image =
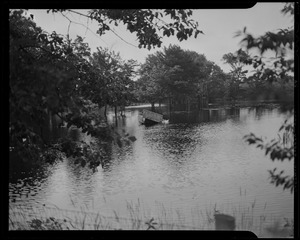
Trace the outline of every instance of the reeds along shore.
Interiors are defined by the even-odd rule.
[[[181,209],[174,209],[168,208],[161,203],[156,206],[158,211],[154,211],[160,215],[153,216],[139,201],[137,203],[127,202],[126,215],[117,212],[113,210],[111,215],[101,213],[101,211],[97,211],[83,207],[78,211],[62,209],[55,207],[43,206],[38,209],[32,209],[19,206],[10,206],[9,213],[9,230],[215,230],[215,225],[214,214],[216,210],[216,206],[207,208],[205,210],[197,209],[191,209],[190,214]],[[246,230],[251,231],[259,237],[288,237],[293,236],[294,223],[293,219],[268,217],[263,210],[259,216],[254,215],[256,204],[256,199],[247,207],[240,205],[226,208],[222,207],[219,208],[220,212],[231,215],[235,218],[235,230]],[[266,209],[268,203],[265,203],[264,210]]]

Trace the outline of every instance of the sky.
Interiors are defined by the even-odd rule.
[[[84,41],[88,43],[92,52],[95,52],[97,47],[105,47],[113,51],[118,52],[123,59],[134,59],[141,63],[145,61],[147,55],[160,50],[165,46],[168,47],[170,43],[179,45],[182,49],[195,51],[206,56],[207,60],[213,61],[218,65],[226,72],[230,72],[230,66],[225,64],[221,59],[224,54],[237,51],[241,47],[240,42],[242,39],[234,36],[237,31],[247,27],[247,31],[255,36],[261,35],[268,31],[274,31],[292,26],[294,22],[292,18],[284,15],[280,12],[285,3],[257,3],[254,7],[247,9],[193,9],[193,13],[192,18],[199,23],[199,30],[203,30],[204,34],[199,34],[196,40],[193,36],[188,39],[181,42],[175,37],[164,37],[162,47],[149,50],[137,48],[138,42],[135,35],[126,30],[124,26],[114,27],[114,30],[122,39],[110,32],[102,36],[96,35],[97,27],[97,23],[89,21],[85,17],[70,13],[65,12],[66,16],[74,22],[69,25],[69,20],[60,13],[47,13],[45,9],[38,10],[36,9],[29,9],[29,13],[34,14],[34,21],[44,30],[50,33],[55,30],[56,33],[65,35],[69,32],[70,38],[74,39],[78,35],[84,37]],[[87,10],[79,10],[75,10],[86,14]]]

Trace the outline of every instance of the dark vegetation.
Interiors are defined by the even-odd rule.
[[[244,29],[236,34],[243,37],[242,41],[245,47],[234,53],[224,54],[223,59],[231,68],[230,73],[224,73],[220,67],[207,59],[204,55],[172,45],[148,56],[142,66],[133,60],[124,60],[116,53],[100,47],[93,54],[81,36],[71,40],[68,35],[62,36],[54,32],[48,33],[36,25],[31,16],[26,16],[24,10],[11,10],[9,16],[9,26],[10,40],[9,53],[10,57],[9,92],[10,116],[9,128],[10,140],[10,158],[16,158],[22,161],[38,162],[46,161],[51,163],[65,156],[74,158],[74,163],[96,169],[102,162],[103,149],[96,145],[73,141],[69,138],[62,137],[54,141],[48,138],[47,127],[54,116],[69,128],[73,126],[96,138],[100,145],[116,143],[119,147],[134,141],[135,137],[125,133],[121,134],[108,124],[106,118],[107,105],[116,109],[133,103],[142,102],[155,103],[170,102],[176,99],[183,99],[189,110],[194,102],[198,102],[197,109],[206,105],[202,103],[233,102],[240,100],[275,100],[284,102],[288,110],[293,110],[294,78],[294,60],[286,58],[286,51],[294,49],[293,28],[282,29],[275,33],[269,32],[262,36],[255,38]],[[175,36],[181,41],[202,33],[198,28],[198,24],[191,19],[192,10],[107,10],[93,9],[86,15],[72,10],[55,9],[47,11],[60,15],[69,10],[74,14],[79,14],[99,23],[98,35],[111,31],[110,25],[124,24],[129,32],[137,34],[140,48],[160,47],[164,36]],[[271,160],[294,160],[293,136],[294,132],[293,121],[287,120],[281,128],[282,139],[265,144],[261,139],[252,134],[245,137],[249,144],[254,144],[270,153]],[[294,178],[277,173],[270,171],[272,182],[293,191]],[[291,3],[286,3],[282,13],[293,15],[295,6]],[[263,55],[267,50],[276,52],[276,57],[267,63]],[[250,51],[256,47],[261,54],[252,56]],[[246,65],[252,65],[254,72],[246,71]],[[167,15],[170,19],[169,24],[161,19]],[[104,115],[99,113],[101,109],[105,109]],[[138,81],[133,80],[138,74]]]
[[[286,85],[281,85],[281,89],[285,91],[289,89],[286,95],[282,96],[282,98],[286,98],[284,106],[284,109],[291,112],[291,113],[279,129],[277,139],[272,139],[269,143],[251,133],[245,136],[245,140],[250,144],[253,144],[265,151],[265,154],[270,156],[272,161],[294,161],[294,133],[295,133],[293,112],[294,108],[293,94],[294,70],[294,54],[292,57],[288,57],[288,52],[294,50],[294,25],[286,29],[281,29],[276,32],[268,32],[263,35],[256,38],[246,31],[246,28],[242,31],[237,32],[237,36],[243,36],[242,42],[247,50],[255,49],[258,50],[259,54],[245,59],[242,61],[246,64],[252,65],[256,71],[248,78],[251,79],[257,79],[256,82],[267,82],[275,85],[279,88],[281,83],[289,83]],[[295,184],[294,181],[294,176],[284,175],[284,170],[282,170],[279,173],[275,167],[273,170],[269,170],[271,182],[277,186],[283,186],[283,189],[289,189],[293,193]],[[294,15],[295,3],[286,3],[281,12],[286,15],[292,18],[292,22],[294,22]],[[275,53],[275,57],[271,58],[266,58],[264,55],[267,51]],[[280,92],[280,88],[277,91]]]
[[[88,44],[79,36],[73,40],[66,36],[62,36],[54,32],[48,33],[36,25],[32,15],[27,16],[23,10],[10,10],[9,17],[10,60],[9,91],[10,119],[9,123],[10,145],[9,150],[11,159],[18,159],[22,161],[38,162],[43,161],[53,162],[61,156],[73,157],[75,162],[95,168],[101,164],[102,153],[98,148],[82,142],[75,142],[68,138],[60,138],[56,141],[48,138],[47,126],[51,125],[53,116],[60,119],[61,124],[67,124],[68,128],[74,126],[83,132],[89,134],[105,144],[114,143],[121,147],[125,144],[135,141],[135,137],[125,133],[121,136],[118,132],[108,125],[105,116],[101,116],[100,109],[108,105],[115,108],[129,103],[133,98],[132,90],[134,86],[133,77],[136,64],[135,60],[123,61],[118,54],[99,47],[95,53],[91,54]],[[193,36],[197,37],[201,31],[197,29],[197,24],[190,18],[192,10],[166,10],[162,11],[148,10],[107,10],[93,9],[86,15],[72,10],[60,9],[47,10],[58,15],[67,11],[84,16],[99,23],[97,34],[101,35],[110,30],[109,24],[124,24],[131,33],[136,33],[139,41],[139,47],[160,47],[162,36],[175,35],[181,41]],[[164,16],[170,16],[170,22],[166,23],[160,19]]]

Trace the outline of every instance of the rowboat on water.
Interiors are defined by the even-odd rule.
[[[157,113],[144,109],[142,115],[141,119],[140,120],[141,123],[145,125],[152,125],[163,122],[164,121],[163,116],[162,114]]]

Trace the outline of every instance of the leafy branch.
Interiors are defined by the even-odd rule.
[[[279,132],[278,139],[274,139],[269,142],[265,143],[263,139],[258,137],[252,133],[244,136],[244,140],[250,145],[256,145],[256,147],[261,149],[265,151],[265,155],[269,155],[272,161],[276,160],[281,161],[290,160],[288,161],[294,160],[294,139],[293,141],[294,133],[294,124],[286,119],[283,125],[279,128]],[[271,183],[277,185],[275,186],[283,185],[283,189],[290,189],[291,193],[293,192],[294,188],[294,177],[288,176],[283,176],[284,170],[279,173],[275,173],[277,168],[272,169],[274,170],[269,170],[270,175]]]

